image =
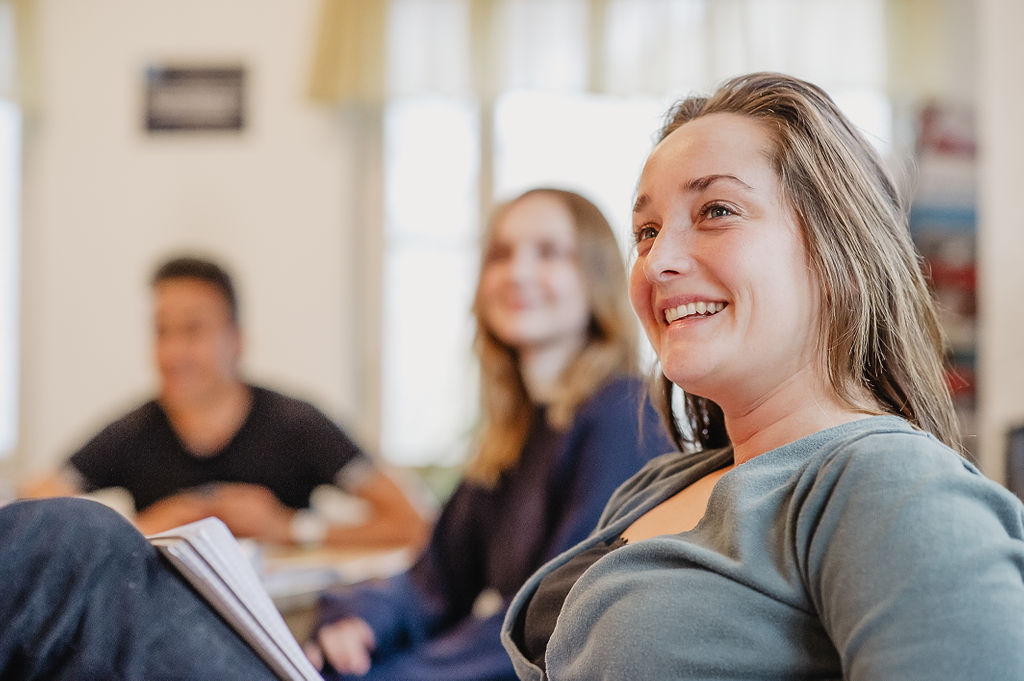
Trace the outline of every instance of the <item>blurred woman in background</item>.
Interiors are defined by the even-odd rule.
[[[625,271],[613,232],[596,206],[575,192],[535,188],[498,209],[487,233],[474,305],[477,328],[475,348],[480,360],[482,423],[477,454],[470,463],[465,478],[444,507],[426,551],[409,571],[381,583],[366,584],[322,598],[321,623],[309,651],[314,662],[327,662],[326,678],[412,679],[445,681],[514,679],[513,668],[499,641],[499,630],[509,599],[536,568],[588,536],[613,490],[652,457],[671,448],[649,405],[643,404],[644,389],[636,376],[635,326],[625,293]]]

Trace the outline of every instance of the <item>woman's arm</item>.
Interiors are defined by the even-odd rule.
[[[845,679],[908,678],[1024,679],[1024,535],[1021,504],[1012,496],[924,435],[903,435],[854,455],[835,459],[821,469],[800,521],[808,528],[806,580],[820,616],[841,657]]]
[[[367,621],[374,634],[376,650],[380,653],[399,647],[424,641],[441,628],[468,614],[476,598],[484,587],[484,568],[480,546],[483,540],[476,522],[476,495],[482,491],[463,483],[456,490],[442,511],[427,545],[416,563],[406,572],[385,580],[366,583],[321,597],[319,627],[350,617],[357,617]]]

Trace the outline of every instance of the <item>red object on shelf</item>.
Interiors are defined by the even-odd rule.
[[[928,265],[930,281],[934,287],[954,287],[966,289],[973,292],[976,288],[977,273],[975,264],[954,265],[937,261],[929,261]]]
[[[950,391],[953,396],[966,395],[973,395],[975,391],[975,377],[973,368],[962,365],[954,365],[946,369],[946,382]]]

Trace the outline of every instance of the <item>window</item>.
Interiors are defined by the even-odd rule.
[[[819,82],[886,153],[891,136],[891,108],[883,90],[885,71],[884,1],[880,0],[737,0],[728,3],[705,0],[493,0],[484,3],[465,0],[390,0],[387,26],[388,82],[383,114],[384,214],[381,449],[387,459],[401,465],[452,464],[464,459],[477,412],[476,366],[471,351],[473,324],[470,307],[477,275],[479,234],[491,204],[539,184],[575,190],[593,200],[605,213],[619,237],[624,257],[630,257],[630,212],[636,180],[670,101],[683,94],[707,90],[727,76],[750,70],[782,70]]]
[[[393,102],[386,111],[384,130],[386,233],[384,261],[383,360],[382,376],[385,423],[381,447],[391,461],[404,465],[457,462],[464,456],[477,410],[476,367],[471,348],[474,325],[470,309],[478,272],[480,220],[479,197],[480,132],[479,108],[461,99],[424,97]],[[662,104],[653,99],[636,100],[602,96],[521,92],[501,96],[494,109],[494,196],[501,200],[538,185],[574,189],[591,198],[600,206],[621,238],[624,256],[628,253],[633,182],[650,147],[650,134],[662,112]]]
[[[383,428],[381,446],[388,459],[402,466],[457,462],[464,451],[476,403],[475,369],[470,352],[473,329],[470,310],[477,270],[479,131],[479,110],[474,103],[452,98],[418,98],[391,103],[385,114],[384,131],[385,201],[385,252],[383,256],[382,365]]]
[[[18,212],[20,153],[20,118],[17,108],[10,101],[0,100],[0,457],[7,455],[15,446],[17,437],[18,349],[19,247]]]

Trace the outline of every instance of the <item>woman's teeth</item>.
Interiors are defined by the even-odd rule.
[[[720,302],[694,302],[667,309],[664,314],[667,324],[682,318],[694,315],[709,316],[715,314],[723,309],[727,304]]]

